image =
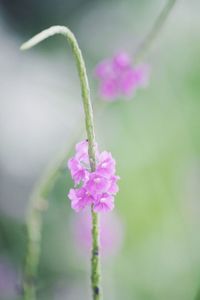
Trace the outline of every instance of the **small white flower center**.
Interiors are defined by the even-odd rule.
[[[100,183],[101,179],[99,178],[95,178],[94,181],[96,183]]]
[[[106,202],[106,198],[104,197],[103,196],[100,200],[101,204],[102,203]]]
[[[102,163],[102,168],[106,168],[107,167],[107,163],[103,162],[105,163]]]

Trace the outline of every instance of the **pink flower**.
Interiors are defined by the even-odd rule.
[[[105,81],[105,79],[101,81],[99,91],[100,89],[100,94],[102,97],[108,101],[113,101],[118,97],[119,93],[119,89],[118,84],[115,78],[107,78]]]
[[[88,163],[88,144],[86,140],[84,140],[82,141],[76,145],[76,156],[75,154],[76,159],[81,161],[84,162]]]
[[[71,205],[73,209],[77,212],[81,211],[84,208],[89,204],[90,206],[94,201],[94,200],[90,193],[84,188],[82,187],[83,188],[75,189],[70,189],[68,196],[71,201]]]
[[[118,71],[123,71],[129,69],[131,64],[131,60],[128,54],[124,52],[121,52],[114,56],[114,57],[112,61],[112,64],[113,70]]]
[[[101,175],[106,177],[112,175],[114,175],[115,171],[115,161],[112,157],[111,153],[109,153],[105,151],[103,151],[100,155],[99,159],[100,161],[97,167],[96,172]]]
[[[107,178],[97,174],[96,172],[92,172],[94,173],[90,173],[89,179],[86,184],[85,186],[88,192],[95,196],[100,194],[108,190],[108,189],[110,185],[110,180],[107,179]]]
[[[128,96],[128,97],[132,96],[137,89],[141,87],[146,87],[148,83],[149,75],[149,67],[146,65],[140,65],[133,67],[131,64],[131,60],[128,54],[124,52],[121,52],[113,57],[113,58],[109,60],[105,60],[99,64],[97,66],[95,70],[95,76],[99,79],[100,83],[100,93],[103,98],[108,101],[113,101],[117,98],[121,96]]]
[[[95,202],[94,207],[94,211],[97,212],[106,212],[112,210],[114,207],[114,198],[111,194],[105,193],[101,193],[103,194],[98,195]]]
[[[75,158],[71,158],[70,160],[69,158],[68,165],[69,170],[70,168],[72,179],[74,180],[75,184],[76,185],[80,183],[82,181],[87,177],[88,171],[81,165],[80,161],[79,161]]]
[[[110,185],[108,189],[108,193],[115,195],[116,195],[119,189],[118,184],[117,186],[117,181],[121,178],[118,176],[112,176],[110,179]]]
[[[118,191],[118,187],[117,182],[119,179],[119,177],[115,175],[115,161],[112,157],[111,153],[105,151],[99,154],[96,148],[97,156],[97,164],[95,172],[90,172],[89,160],[88,155],[88,141],[82,141],[76,145],[76,152],[74,157],[70,158],[68,162],[68,167],[70,170],[72,178],[74,181],[75,186],[79,185],[79,188],[75,188],[70,190],[68,196],[71,201],[71,206],[74,210],[78,212],[83,209],[87,206],[92,204],[95,212],[107,211],[111,211],[114,207],[114,197]]]

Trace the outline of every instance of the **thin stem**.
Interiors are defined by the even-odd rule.
[[[150,31],[146,36],[143,41],[139,46],[135,53],[134,58],[135,58],[135,62],[137,62],[142,59],[147,51],[151,46],[153,41],[154,41],[157,36],[159,32],[162,28],[166,20],[176,1],[177,0],[168,0],[166,4],[161,12],[155,21]]]
[[[27,217],[27,226],[28,242],[24,273],[23,290],[24,294],[23,295],[25,300],[36,300],[36,290],[35,290],[37,270],[40,252],[41,233],[42,221],[42,213],[47,207],[47,203],[45,199],[44,199],[35,192],[31,199],[31,208]]]
[[[100,257],[99,248],[99,243],[100,245],[99,238],[99,215],[93,211],[93,207],[91,207],[92,221],[92,238],[93,236],[92,243],[92,248],[91,267],[92,267],[91,274],[91,281],[92,285],[93,297],[94,300],[98,300],[101,298],[99,282],[100,282],[100,262],[99,255]]]
[[[60,34],[65,36],[67,38],[72,50],[76,63],[78,71],[80,82],[81,87],[83,104],[85,116],[85,125],[87,134],[88,144],[88,152],[90,163],[91,172],[95,171],[96,166],[95,143],[94,125],[93,118],[93,114],[90,96],[90,93],[87,75],[85,65],[80,48],[74,35],[67,27],[61,26],[53,26],[38,34],[28,41],[21,46],[21,50],[26,50],[31,48],[47,38],[56,34]],[[100,299],[100,269],[99,246],[99,238],[98,219],[98,215],[94,212],[91,206],[92,220],[92,233],[93,245],[96,249],[92,249],[91,270],[91,282],[93,293],[93,299],[96,300]],[[33,292],[32,283],[31,285],[27,284],[26,286],[25,293],[28,288],[27,296],[30,291],[30,296],[35,297],[35,291]],[[27,266],[27,271],[34,274],[35,270],[31,267]],[[34,250],[37,252],[37,257],[39,254],[37,245]],[[41,220],[38,220],[38,224],[41,224]],[[33,232],[29,232],[30,237]],[[37,240],[41,239],[37,235]],[[25,298],[26,300],[35,298]],[[32,230],[35,226],[31,226]],[[33,251],[29,248],[29,252]],[[98,255],[95,254],[98,253]]]

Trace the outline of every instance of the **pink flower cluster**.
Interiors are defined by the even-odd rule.
[[[94,211],[97,212],[103,212],[112,210],[114,207],[114,197],[118,191],[118,187],[117,182],[119,177],[115,175],[115,161],[112,157],[111,153],[104,151],[100,154],[96,148],[96,154],[97,164],[95,172],[90,172],[89,160],[88,155],[88,142],[85,140],[76,145],[76,151],[75,156],[69,159],[68,163],[68,167],[71,173],[72,178],[75,184],[75,188],[70,190],[68,196],[71,201],[71,205],[74,210],[78,212],[85,208],[85,207],[89,205],[93,205]]]
[[[98,64],[95,70],[95,75],[100,81],[100,94],[105,100],[109,101],[113,101],[121,96],[131,97],[133,94],[138,88],[147,86],[149,77],[149,67],[143,64],[139,65],[133,67],[131,64],[131,60],[128,54],[124,52],[121,52],[113,57],[112,59],[105,60]]]

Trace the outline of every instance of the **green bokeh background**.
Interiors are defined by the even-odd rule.
[[[117,170],[120,177],[120,191],[116,198],[116,210],[122,220],[124,227],[124,242],[116,257],[103,264],[104,299],[149,300],[200,300],[200,240],[199,236],[200,216],[200,158],[200,131],[199,124],[200,105],[199,20],[198,11],[200,7],[198,1],[178,1],[164,27],[145,58],[151,67],[150,85],[147,89],[138,91],[130,101],[119,100],[113,103],[101,103],[97,93],[97,85],[93,76],[93,70],[96,63],[105,57],[109,57],[118,50],[124,49],[132,53],[151,26],[166,1],[72,1],[41,1],[29,1],[25,4],[21,0],[14,5],[11,1],[2,1],[0,16],[4,32],[14,44],[14,53],[18,51],[18,47],[23,40],[52,23],[61,23],[70,26],[77,36],[86,61],[94,106],[99,105],[95,115],[96,135],[101,149],[109,149],[117,160]],[[49,196],[49,209],[44,215],[44,222],[41,259],[39,268],[38,289],[38,299],[44,300],[49,299],[89,299],[89,258],[82,259],[75,251],[70,230],[70,221],[74,215],[66,196],[72,184],[67,169],[58,176]],[[40,85],[57,95],[57,112],[65,110],[66,120],[71,126],[65,141],[70,144],[80,127],[84,127],[79,90],[79,84],[72,58],[62,38],[56,38],[46,42],[28,54],[21,54],[19,59],[23,66],[29,63],[29,71],[32,72],[37,57],[41,68],[45,68],[49,61],[58,60],[50,76],[51,80],[41,77],[40,84],[36,83],[33,88],[39,93]],[[0,255],[9,258],[15,268],[22,269],[26,246],[25,215],[29,196],[35,182],[48,162],[44,160],[38,168],[37,172],[22,183],[17,175],[4,178],[5,167],[1,166],[2,185],[13,186],[24,199],[21,218],[12,212],[3,210],[7,192],[4,188],[1,195],[0,218]],[[60,132],[55,130],[51,141],[47,139],[50,148],[52,143],[57,143],[57,150],[62,147],[62,142],[58,143],[55,137]],[[58,76],[60,65],[62,70],[59,80],[62,82],[61,89],[54,82],[54,77]],[[21,76],[24,85],[29,84],[31,94],[31,84],[25,71]],[[2,95],[2,110],[4,101],[13,102],[4,91]],[[1,80],[5,79],[2,68],[0,72]],[[68,117],[70,107],[72,107],[73,115]],[[19,97],[28,97],[22,91]],[[17,199],[13,196],[10,206]],[[66,81],[67,87],[63,88]]]

